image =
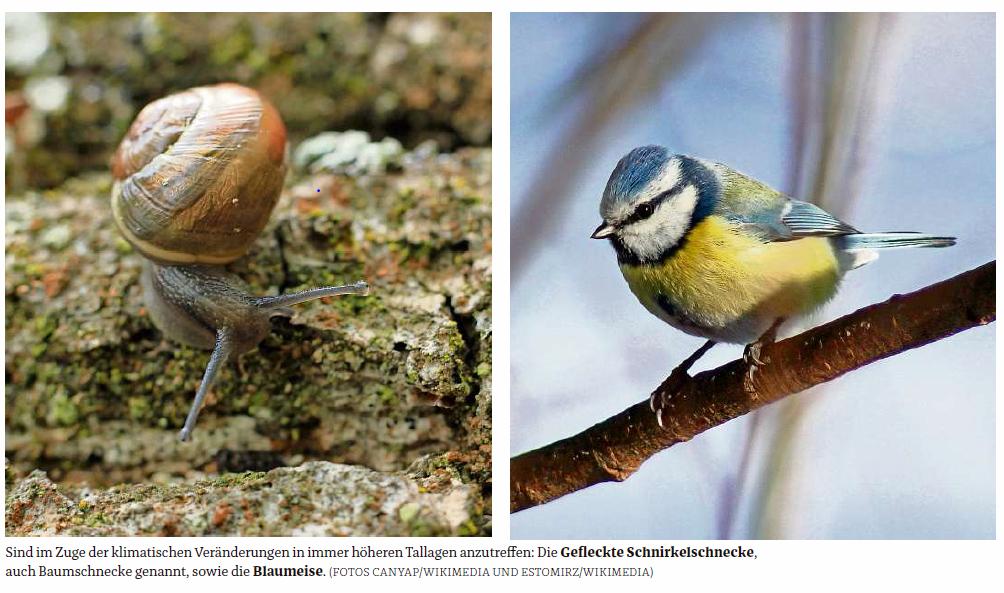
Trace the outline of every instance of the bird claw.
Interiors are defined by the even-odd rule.
[[[778,328],[785,319],[779,317],[768,330],[755,341],[747,345],[743,354],[743,361],[747,364],[747,369],[744,375],[744,389],[751,394],[755,394],[754,375],[758,368],[764,366],[769,359],[761,357],[763,346],[775,343]]]
[[[687,371],[711,348],[715,345],[714,341],[708,340],[699,348],[674,369],[670,375],[650,396],[650,407],[655,414],[660,427],[665,428],[663,419],[664,411],[671,410],[675,407],[670,401],[674,394],[680,391],[692,379]]]
[[[748,366],[743,378],[743,384],[744,388],[747,393],[754,393],[754,374],[759,367],[764,365],[765,361],[760,357],[763,344],[759,341],[746,345],[743,355],[743,360]]]
[[[744,362],[751,368],[751,376],[753,366],[765,366],[765,360],[761,358],[761,354],[762,350],[765,345],[773,344],[776,340],[778,330],[780,326],[785,320],[785,318],[778,318],[774,322],[757,340],[747,345],[744,350],[743,357]]]
[[[655,413],[660,428],[666,428],[663,420],[664,412],[672,408],[671,400],[674,394],[680,391],[684,384],[691,379],[690,375],[684,370],[677,368],[671,374],[650,396],[649,402],[651,410]]]
[[[758,341],[747,345],[744,350],[743,357],[744,362],[751,367],[755,365],[758,366],[762,366],[766,363],[760,357],[764,343]]]

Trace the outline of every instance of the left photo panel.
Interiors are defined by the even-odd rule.
[[[149,536],[491,536],[492,37],[491,14],[23,14],[6,14],[5,351],[6,535]]]

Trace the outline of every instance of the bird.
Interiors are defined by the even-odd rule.
[[[635,148],[621,158],[608,179],[598,208],[602,221],[590,238],[608,240],[615,251],[619,268],[631,291],[650,313],[679,330],[707,341],[680,364],[649,400],[660,426],[671,393],[686,379],[689,368],[718,342],[746,345],[743,356],[748,364],[749,381],[760,360],[761,347],[776,340],[778,329],[785,321],[812,313],[836,295],[845,273],[876,260],[880,250],[913,247],[947,247],[955,244],[956,238],[911,232],[862,232],[814,204],[792,198],[722,163],[671,152],[667,147],[651,145]]]

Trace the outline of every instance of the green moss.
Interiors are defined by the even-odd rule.
[[[377,388],[377,397],[382,404],[387,407],[395,407],[399,400],[399,399],[395,390],[385,385],[382,385]]]
[[[485,203],[485,199],[482,195],[478,194],[462,194],[459,198],[461,202],[468,206],[473,206]]]
[[[58,327],[59,323],[58,319],[47,315],[43,315],[35,318],[35,329],[40,339],[47,339],[55,330]]]
[[[249,53],[254,44],[250,32],[246,26],[240,26],[225,35],[219,37],[219,42],[215,44],[211,47],[211,58],[216,64],[225,65],[238,61],[241,57]]]
[[[151,407],[146,397],[139,396],[128,398],[129,415],[133,420],[140,421],[147,419],[151,412]]]
[[[468,519],[458,526],[456,535],[468,537],[471,536],[478,536],[483,535],[481,531],[473,520]]]
[[[126,255],[130,254],[134,250],[131,244],[123,238],[119,237],[115,239],[114,247],[116,252],[122,255]]]
[[[408,522],[409,530],[409,535],[413,537],[424,537],[445,536],[452,535],[441,525],[432,523],[420,517]]]
[[[75,425],[79,417],[78,407],[71,398],[67,396],[65,392],[59,390],[50,400],[47,420],[50,425],[70,426]]]
[[[111,524],[112,522],[108,516],[100,512],[92,513],[86,515],[83,520],[83,524],[89,527],[98,527]]]
[[[421,509],[417,503],[411,502],[402,505],[398,510],[399,519],[406,523],[411,523],[417,518]]]
[[[29,263],[24,266],[24,273],[29,276],[39,277],[45,274],[49,268],[48,264],[44,263]]]
[[[262,481],[266,478],[266,472],[245,472],[241,473],[228,473],[218,476],[220,477],[204,482],[213,487],[220,488],[243,487]]]

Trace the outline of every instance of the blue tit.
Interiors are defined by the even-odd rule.
[[[748,344],[746,355],[758,363],[759,346],[773,340],[777,329],[784,320],[808,314],[833,298],[845,273],[875,260],[879,250],[908,247],[946,247],[954,244],[956,239],[909,232],[863,233],[813,204],[793,199],[725,165],[684,155],[674,155],[662,146],[645,146],[632,150],[618,162],[607,183],[599,208],[603,223],[590,235],[595,239],[608,239],[616,252],[619,267],[632,292],[649,312],[681,331],[709,340],[676,370],[683,373],[716,342]]]

